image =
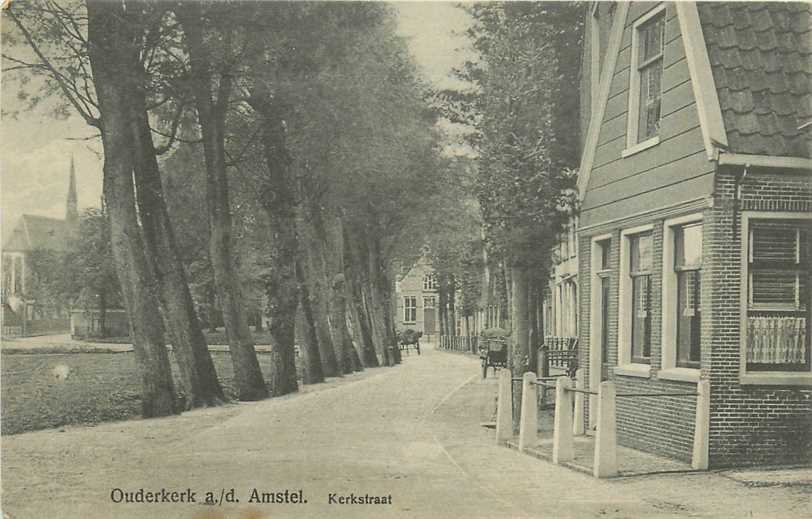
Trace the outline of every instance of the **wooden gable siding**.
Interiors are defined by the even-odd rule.
[[[598,81],[598,78],[592,78],[592,60],[595,58],[592,55],[592,34],[589,17],[591,16],[588,6],[584,11],[587,21],[585,29],[583,33],[584,37],[582,48],[581,65],[581,76],[579,84],[579,100],[580,104],[579,115],[579,156],[583,153],[589,122],[590,113],[596,108],[592,106],[592,95],[591,86],[593,81]]]
[[[658,145],[625,158],[620,155],[626,147],[627,135],[632,31],[634,22],[659,4],[637,2],[630,5],[598,140],[593,166],[581,211],[581,226],[587,227],[647,211],[696,199],[712,192],[714,166],[706,156],[682,38],[674,5],[669,3],[666,8],[666,38],[663,65],[662,119]]]

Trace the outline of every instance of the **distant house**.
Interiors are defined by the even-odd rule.
[[[559,242],[552,252],[553,263],[542,303],[543,321],[542,336],[547,337],[558,337],[573,338],[578,336],[579,315],[578,304],[578,243],[576,237],[577,217],[572,217],[559,238]]]
[[[439,334],[438,313],[438,282],[436,274],[427,258],[423,255],[413,266],[406,268],[396,282],[396,295],[397,305],[396,324],[398,330],[409,329],[420,331],[429,336]]]
[[[812,96],[810,92],[810,4],[794,3],[594,2],[587,14],[583,102],[590,114],[578,179],[581,201],[579,229],[580,364],[592,391],[605,379],[614,381],[620,393],[635,393],[692,390],[701,378],[710,382],[709,467],[808,461],[812,456],[812,370],[810,342],[812,207],[812,166],[809,129],[812,122]],[[618,398],[618,437],[621,444],[689,460],[691,456],[695,402],[688,397]],[[595,397],[585,405],[590,424],[595,424]]]
[[[2,284],[0,291],[2,299],[4,329],[8,323],[21,323],[26,321],[56,318],[66,318],[67,316],[53,314],[56,310],[46,301],[36,301],[32,295],[30,260],[34,251],[47,251],[62,252],[67,249],[69,240],[78,230],[79,220],[74,166],[71,160],[71,166],[66,208],[66,217],[62,219],[26,214],[22,215],[3,245],[2,252]],[[4,330],[4,333],[15,334],[10,330]]]

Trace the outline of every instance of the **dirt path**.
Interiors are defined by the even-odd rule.
[[[108,518],[150,517],[159,518],[369,518],[392,517],[440,518],[627,517],[809,517],[809,495],[804,488],[752,489],[717,475],[681,476],[605,482],[492,445],[492,432],[477,425],[490,415],[495,386],[490,382],[480,383],[475,359],[426,349],[425,355],[406,357],[402,367],[374,369],[309,389],[303,394],[257,403],[191,412],[175,418],[107,424],[98,427],[34,432],[2,439],[3,510],[13,518],[65,517]],[[195,491],[196,504],[114,504],[110,497],[114,488],[129,492],[141,490]],[[307,504],[249,503],[253,489],[283,499],[302,492]],[[373,495],[393,504],[329,504],[330,496]],[[232,489],[239,503],[212,507],[202,504],[209,490],[218,501]]]

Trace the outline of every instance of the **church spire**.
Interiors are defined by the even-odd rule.
[[[74,159],[71,155],[70,172],[69,183],[66,207],[66,221],[71,222],[77,222],[79,217],[75,174]]]

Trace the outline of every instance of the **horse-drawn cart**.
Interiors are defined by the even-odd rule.
[[[419,340],[423,333],[412,329],[406,329],[399,332],[397,337],[400,351],[405,352],[408,356],[410,348],[414,348],[419,356],[421,353]]]
[[[495,374],[497,368],[507,368],[507,342],[505,338],[488,338],[480,341],[480,356],[482,367],[482,378],[487,378],[487,370],[490,366]]]

